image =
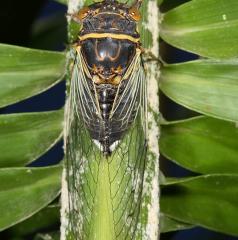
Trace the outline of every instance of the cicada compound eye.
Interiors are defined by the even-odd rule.
[[[131,7],[129,10],[129,15],[133,20],[138,21],[140,20],[141,16],[139,10],[135,7]]]
[[[78,18],[81,20],[82,20],[87,17],[88,14],[90,9],[87,7],[83,7],[83,8],[79,10],[78,14]]]

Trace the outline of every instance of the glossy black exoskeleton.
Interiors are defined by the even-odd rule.
[[[82,28],[79,34],[79,41],[75,44],[81,53],[88,72],[87,79],[89,85],[92,86],[90,89],[92,95],[96,97],[96,103],[98,107],[95,114],[95,118],[91,120],[84,119],[85,124],[93,139],[97,141],[101,146],[104,154],[109,155],[112,150],[112,145],[116,142],[120,140],[124,133],[129,127],[135,116],[136,109],[131,109],[131,113],[129,113],[125,122],[122,115],[127,113],[127,104],[129,104],[130,93],[124,93],[124,98],[121,97],[133,72],[133,63],[141,53],[140,49],[139,34],[137,31],[137,22],[140,18],[138,10],[141,2],[137,2],[131,6],[114,1],[104,1],[100,3],[96,3],[84,8],[74,17],[82,23]],[[89,105],[94,103],[89,101]]]

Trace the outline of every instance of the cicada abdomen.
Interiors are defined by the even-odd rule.
[[[141,56],[140,36],[137,30],[137,25],[140,18],[139,9],[141,2],[137,1],[131,6],[111,0],[106,0],[99,3],[95,3],[82,9],[78,13],[73,15],[73,19],[82,25],[77,42],[72,46],[71,53],[73,61],[72,76],[70,84],[70,90],[66,112],[66,131],[65,135],[69,201],[69,235],[74,239],[92,239],[99,240],[132,239],[141,231],[139,225],[141,196],[143,188],[143,177],[145,165],[146,147],[146,87],[144,71]]]

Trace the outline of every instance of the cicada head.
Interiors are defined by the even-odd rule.
[[[135,56],[137,48],[140,48],[139,36],[137,25],[140,18],[140,14],[139,9],[141,4],[141,0],[137,0],[130,6],[124,3],[112,0],[105,0],[82,8],[74,17],[77,16],[77,19],[81,21],[82,27],[79,33],[79,44],[81,48],[81,52],[92,79],[95,84],[106,84],[119,85]]]
[[[99,33],[108,32],[112,32],[118,34],[127,34],[134,37],[139,37],[137,30],[137,24],[140,19],[140,14],[139,9],[141,4],[140,0],[136,2],[130,6],[123,3],[120,3],[116,1],[108,0],[103,1],[95,3],[89,6],[84,7],[80,9],[78,13],[73,15],[73,17],[76,21],[80,21],[83,25],[82,29],[81,34],[82,35],[95,32]]]

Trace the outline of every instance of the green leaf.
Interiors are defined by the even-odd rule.
[[[54,167],[34,168],[12,168],[0,169],[0,210],[1,214],[0,223],[0,230],[3,230],[16,224],[30,217],[37,212],[49,204],[53,200],[54,200],[59,193],[60,187],[60,180],[61,166],[52,166]]]
[[[238,129],[236,123],[228,122],[208,117],[198,117],[184,121],[180,121],[164,125],[161,126],[160,147],[161,152],[168,158],[182,166],[195,172],[204,173],[238,173]]]
[[[237,42],[238,36],[238,0],[232,0],[227,1],[221,0],[193,0],[170,11],[165,14],[162,19],[161,30],[160,34],[163,39],[170,44],[182,49],[196,53],[202,56],[218,58],[233,58],[238,56],[238,46]]]
[[[226,174],[215,174],[213,175],[205,175],[197,177],[184,179],[176,179],[165,182],[167,183],[162,188],[161,211],[168,216],[178,220],[211,229],[217,231],[233,235],[238,235],[237,221],[238,217],[238,175]]]
[[[55,0],[56,2],[66,5],[68,4],[68,0]]]
[[[160,213],[160,229],[161,233],[169,232],[173,231],[177,231],[192,228],[196,226],[190,224],[179,221],[169,217],[162,213]]]
[[[14,237],[24,236],[38,232],[47,228],[55,226],[59,224],[60,215],[60,211],[59,206],[53,205],[52,206],[48,206],[32,216],[28,219],[16,225],[4,232],[4,236],[7,236],[10,240]]]
[[[210,60],[192,61],[187,63],[166,65],[162,70],[161,76],[160,87],[165,94],[176,102],[190,109],[215,117],[232,121],[238,121],[238,59],[221,61],[217,60]]]
[[[48,89],[57,83],[63,78],[65,65],[65,57],[63,53],[52,52],[48,51],[37,50],[31,49],[8,45],[0,44],[0,107],[6,106],[20,101],[30,97]]]
[[[17,114],[0,115],[0,152],[1,150],[0,159],[0,167],[10,167],[23,166],[30,163],[43,154],[55,144],[61,138],[63,125],[63,111],[62,110],[58,111],[46,112]]]

